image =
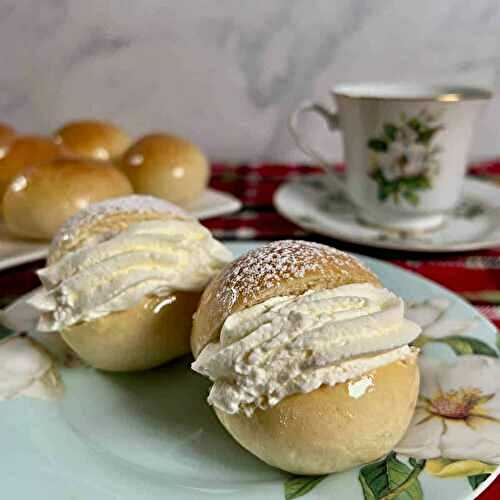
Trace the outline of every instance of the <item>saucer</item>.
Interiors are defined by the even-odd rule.
[[[311,174],[281,185],[274,196],[274,205],[280,214],[304,229],[324,235],[353,243],[382,248],[426,252],[455,252],[481,249],[500,246],[500,189],[489,183],[472,179],[465,179],[461,200],[458,205],[448,216],[444,225],[432,232],[418,234],[392,230],[364,225],[357,218],[354,206],[340,193],[327,183],[327,178],[322,174]]]
[[[43,241],[23,240],[11,236],[7,231],[4,223],[0,220],[0,270],[5,269],[26,263],[45,258],[47,254],[49,246],[48,242]],[[199,198],[188,207],[187,211],[195,217],[201,220],[229,214],[238,211],[242,205],[240,200],[230,194],[212,189],[207,189],[200,198]]]

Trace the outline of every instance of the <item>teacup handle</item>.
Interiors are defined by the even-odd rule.
[[[329,174],[331,174],[330,178],[334,184],[344,195],[348,197],[347,188],[345,182],[341,177],[332,167],[332,163],[325,158],[322,153],[318,152],[305,141],[298,130],[299,120],[301,115],[308,112],[314,112],[318,114],[326,120],[328,128],[332,130],[340,130],[338,114],[329,110],[320,104],[305,100],[297,109],[291,113],[288,123],[290,132],[297,145],[302,151],[316,162]]]

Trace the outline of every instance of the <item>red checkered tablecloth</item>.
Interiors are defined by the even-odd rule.
[[[220,240],[271,240],[289,238],[298,238],[319,241],[346,250],[360,253],[387,260],[439,283],[472,302],[476,308],[500,328],[500,248],[456,254],[421,254],[379,249],[355,245],[309,233],[283,218],[274,210],[272,202],[274,193],[281,183],[295,177],[320,172],[318,168],[300,165],[268,164],[232,166],[217,164],[213,166],[212,188],[235,194],[243,203],[243,209],[235,214],[203,221]],[[5,304],[38,285],[34,271],[42,265],[42,261],[32,263],[0,272],[1,303]],[[500,160],[471,165],[469,174],[500,185]],[[481,500],[500,500],[500,479],[481,496]]]

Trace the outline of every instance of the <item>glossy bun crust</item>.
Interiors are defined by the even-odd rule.
[[[361,397],[353,397],[349,392],[350,381],[320,388],[308,393],[289,396],[268,410],[257,409],[251,418],[242,413],[231,414],[215,409],[218,419],[238,443],[265,462],[280,469],[297,474],[325,474],[345,470],[374,460],[389,452],[403,436],[413,415],[419,388],[419,376],[416,351],[408,357],[373,370],[362,377],[371,377],[371,384]],[[354,257],[326,246],[302,241],[282,241],[263,246],[239,258],[216,277],[204,291],[194,321],[191,344],[195,358],[207,343],[218,340],[223,322],[231,314],[275,296],[303,294],[306,290],[332,288],[352,283],[370,283],[380,287],[377,277]]]
[[[13,180],[6,191],[3,202],[4,216],[8,231],[16,236],[35,239],[51,239],[63,222],[80,210],[95,202],[132,193],[132,188],[127,178],[117,169],[109,164],[87,160],[61,158],[22,170]]]
[[[349,382],[329,386],[325,385],[309,393],[289,396],[268,410],[258,410],[250,417],[240,414],[231,415],[216,409],[218,418],[231,435],[245,448],[270,465],[295,474],[327,474],[346,470],[375,460],[385,455],[400,441],[409,425],[415,407],[419,386],[419,374],[415,356],[383,366],[369,373],[373,385],[358,399],[349,395]]]
[[[85,361],[96,368],[108,371],[134,371],[152,368],[189,352],[189,334],[192,324],[192,316],[198,304],[200,293],[176,292],[168,298],[146,297],[137,305],[124,311],[116,312],[101,318],[72,326],[61,331],[61,336],[74,351]]]
[[[40,136],[19,136],[15,138],[11,138],[7,130],[7,137],[6,142],[1,141],[0,145],[4,155],[0,158],[0,203],[8,186],[15,176],[24,168],[51,161],[61,155],[62,151],[60,147],[55,144],[52,139]]]
[[[149,194],[164,199],[181,206],[186,207],[199,198],[207,186],[209,175],[209,168],[207,160],[198,147],[188,141],[181,138],[165,134],[150,134],[137,141],[124,155],[121,161],[121,167],[130,180],[136,193]]]
[[[89,159],[102,160],[112,160],[117,158],[131,145],[131,140],[127,133],[120,128],[108,122],[92,120],[84,120],[67,123],[55,133],[54,138],[55,142],[63,147],[70,155]]]
[[[114,312],[92,321],[80,323],[64,329],[60,332],[62,337],[79,356],[93,367],[109,371],[134,371],[152,368],[189,352],[189,341],[193,314],[199,302],[200,293],[176,292],[168,297],[146,297],[135,306],[124,311]],[[189,217],[177,207],[161,200],[150,197],[133,195],[125,197],[107,200],[93,205],[77,214],[66,222],[60,229],[52,242],[48,257],[48,263],[52,264],[60,260],[67,252],[75,251],[90,240],[95,244],[126,229],[131,224],[146,220],[166,220]]]

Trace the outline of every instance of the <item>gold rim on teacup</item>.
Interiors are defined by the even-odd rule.
[[[354,83],[345,83],[339,84],[333,87],[330,92],[335,95],[352,99],[375,100],[427,101],[431,100],[441,102],[456,102],[468,100],[485,100],[490,99],[493,95],[492,91],[486,88],[476,86],[460,85],[438,85],[426,84],[418,85],[407,83],[403,83],[393,84],[385,82],[370,82],[362,84]]]

